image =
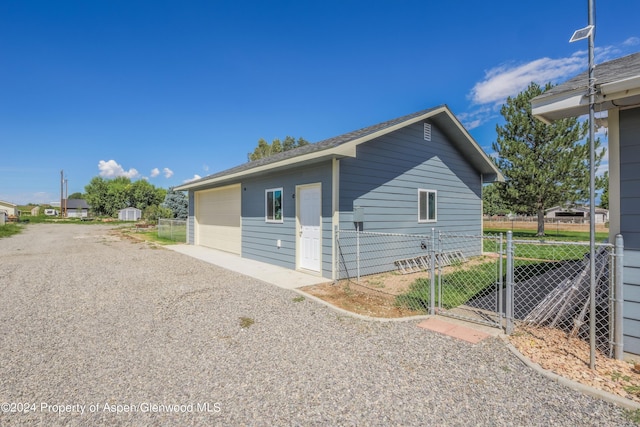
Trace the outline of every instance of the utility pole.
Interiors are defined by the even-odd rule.
[[[64,201],[64,191],[63,193],[64,185],[64,172],[62,169],[60,172],[60,215],[61,219],[63,217]]]
[[[595,370],[595,341],[596,303],[595,299],[596,291],[595,268],[595,166],[595,145],[594,141],[595,129],[595,87],[594,64],[595,15],[595,0],[588,0],[588,25],[594,27],[588,38],[589,69],[588,74],[589,110],[589,136],[590,158],[590,293],[591,297],[590,304],[590,368]]]
[[[65,203],[64,210],[64,217],[67,217],[67,212],[68,194],[68,181],[65,177],[64,182],[65,186],[65,190],[64,203]]]

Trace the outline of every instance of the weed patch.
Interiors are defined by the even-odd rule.
[[[244,329],[248,328],[254,324],[255,322],[255,320],[251,318],[247,317],[241,317],[239,318],[240,322],[240,327]]]

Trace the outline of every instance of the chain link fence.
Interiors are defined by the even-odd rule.
[[[375,295],[395,307],[406,309],[408,314],[439,314],[503,328],[510,334],[519,330],[535,328],[540,336],[562,334],[566,337],[576,337],[593,343],[603,356],[621,358],[622,304],[616,293],[622,287],[621,266],[622,245],[597,244],[595,261],[595,294],[591,294],[589,243],[513,240],[510,235],[473,236],[431,231],[430,235],[395,234],[336,229],[336,267],[338,282],[346,286],[353,286]],[[595,334],[590,326],[592,296],[595,300]]]
[[[159,219],[157,228],[158,232],[158,237],[168,239],[173,241],[182,243],[186,243],[187,231],[187,220]]]
[[[502,250],[502,236],[476,236],[439,233],[436,257],[436,261],[444,257],[445,263],[437,262],[436,282],[437,296],[436,313],[447,316],[476,322],[498,327],[502,326],[503,289],[504,262],[500,254]],[[450,259],[452,253],[455,257]]]
[[[616,343],[615,334],[615,301],[616,277],[614,273],[616,252],[613,244],[597,244],[595,252],[595,293],[591,293],[590,243],[574,242],[554,242],[515,240],[513,244],[513,285],[512,289],[513,293],[510,307],[516,330],[535,330],[537,335],[543,336],[561,332],[567,337],[579,338],[589,342],[593,340],[598,351],[609,357],[613,356]],[[595,315],[591,316],[592,297],[595,301]],[[590,318],[595,319],[594,331],[591,331]]]

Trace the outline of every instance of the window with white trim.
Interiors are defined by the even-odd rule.
[[[434,190],[418,189],[418,223],[437,222],[437,191]]]
[[[265,192],[265,198],[266,202],[265,209],[265,222],[282,223],[283,221],[283,206],[282,204],[283,200],[282,195],[283,191],[281,187],[276,189],[267,189]]]

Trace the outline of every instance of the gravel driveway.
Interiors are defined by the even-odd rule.
[[[526,368],[497,338],[472,345],[416,327],[417,321],[380,323],[354,319],[310,300],[299,301],[298,294],[234,273],[175,252],[117,238],[106,225],[30,224],[22,234],[0,240],[0,399],[0,425],[314,425],[323,426],[346,425],[379,426],[402,425],[564,425],[631,425],[621,409],[556,384]],[[253,319],[254,323],[241,329],[241,318]]]

